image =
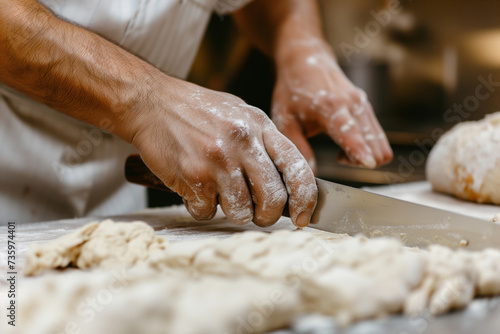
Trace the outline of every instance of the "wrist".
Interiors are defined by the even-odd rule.
[[[139,138],[144,134],[148,133],[153,122],[175,110],[174,101],[180,100],[174,96],[181,89],[174,87],[176,79],[168,76],[155,68],[151,66],[151,68],[147,68],[139,74],[134,76],[136,79],[130,90],[123,92],[122,97],[122,102],[117,105],[113,116],[117,121],[119,125],[114,133],[126,141],[137,147],[139,143]],[[144,66],[150,67],[149,63]]]
[[[274,59],[275,65],[278,72],[282,70],[298,64],[305,64],[314,65],[314,63],[327,59],[331,61],[337,62],[335,55],[331,47],[322,36],[312,35],[303,35],[292,38],[289,38],[278,43],[275,50]]]
[[[290,11],[279,24],[275,30],[273,50],[273,56],[275,60],[278,60],[286,55],[286,53],[301,51],[303,49],[308,49],[322,47],[322,44],[326,44],[320,23],[318,10],[312,2],[304,1],[297,4],[293,11]]]

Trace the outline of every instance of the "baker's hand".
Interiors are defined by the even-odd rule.
[[[212,91],[177,79],[173,79],[159,94],[155,92],[148,96],[149,107],[141,113],[136,132],[132,142],[149,168],[170,188],[182,196],[189,212],[197,219],[210,219],[215,215],[218,203],[231,221],[237,224],[244,224],[252,221],[259,226],[269,226],[278,220],[288,199],[291,220],[298,226],[306,226],[316,205],[317,189],[313,173],[306,161],[294,145],[278,131],[270,119],[260,110],[247,104],[233,95]]]
[[[372,168],[391,162],[393,154],[385,134],[378,122],[364,92],[355,86],[348,80],[339,67],[328,45],[320,40],[311,40],[297,43],[292,43],[282,50],[276,59],[277,73],[277,80],[273,97],[272,118],[278,129],[295,144],[314,170],[316,165],[313,152],[306,138],[316,135],[320,132],[325,132],[342,148],[343,152],[339,157],[339,161],[348,164]]]

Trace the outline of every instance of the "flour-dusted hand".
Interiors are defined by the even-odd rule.
[[[61,20],[35,0],[0,0],[1,7],[0,16],[0,81],[25,94],[70,116],[102,128],[135,145],[148,167],[170,188],[182,195],[189,210],[197,218],[205,220],[214,216],[218,202],[232,222],[243,224],[253,221],[259,226],[267,226],[278,220],[288,199],[291,218],[299,226],[307,225],[316,203],[317,189],[313,173],[300,153],[290,141],[278,131],[270,119],[260,110],[250,106],[232,95],[216,92],[170,77],[156,68],[114,44],[91,32]]]
[[[306,138],[325,131],[344,151],[338,161],[368,168],[374,168],[389,162],[393,156],[388,140],[377,120],[365,93],[360,89],[355,87],[345,76],[338,65],[328,45],[320,39],[292,41],[282,48],[277,58],[277,80],[273,100],[272,117],[279,130],[295,143],[314,170],[315,168],[314,154]]]
[[[270,225],[278,220],[288,199],[291,218],[296,225],[304,227],[308,224],[316,203],[317,189],[313,173],[306,161],[294,145],[278,131],[270,119],[260,110],[247,104],[233,95],[213,91],[172,78],[163,88],[150,92],[148,108],[135,120],[136,132],[132,142],[150,169],[170,188],[182,196],[190,213],[197,219],[209,219],[214,216],[218,203],[231,221],[240,225],[253,221],[260,226]]]

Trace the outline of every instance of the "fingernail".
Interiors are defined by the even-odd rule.
[[[303,228],[304,227],[308,226],[311,218],[311,213],[306,211],[303,211],[298,215],[295,223],[297,227]]]
[[[362,161],[361,161],[363,165],[367,168],[371,169],[375,168],[377,164],[376,163],[375,159],[371,155],[367,155],[363,157]]]

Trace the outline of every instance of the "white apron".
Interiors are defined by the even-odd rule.
[[[146,204],[145,188],[126,183],[123,172],[126,157],[135,151],[133,147],[120,139],[97,128],[69,117],[37,102],[7,87],[0,85],[0,205],[1,221],[29,222],[86,216],[121,214],[145,208]],[[236,9],[250,0],[41,0],[41,2],[62,18],[99,34],[146,60],[168,74],[180,78],[186,78],[212,11],[225,13]]]

